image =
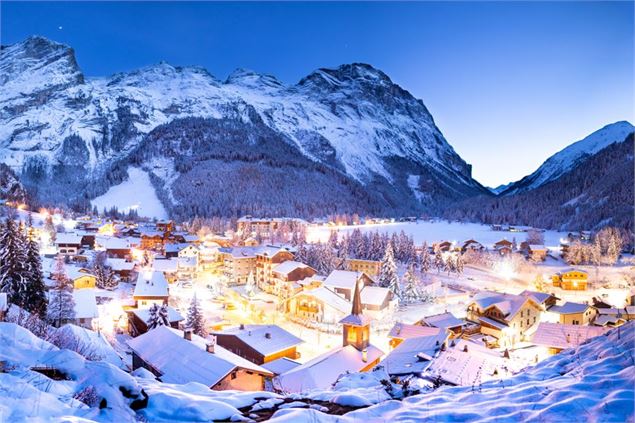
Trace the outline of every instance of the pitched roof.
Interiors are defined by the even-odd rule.
[[[596,326],[588,326],[553,323],[540,323],[537,328],[533,336],[532,341],[534,344],[563,349],[575,347],[583,343],[590,338],[601,335],[606,332],[608,328]]]
[[[314,389],[323,389],[328,388],[343,374],[347,372],[358,372],[372,362],[383,355],[383,352],[372,344],[367,347],[367,358],[365,362],[363,359],[363,353],[350,344],[345,347],[339,347],[325,353],[289,371],[278,376],[275,380],[273,385],[286,392],[305,392]]]
[[[136,297],[168,296],[168,283],[163,273],[156,271],[143,271],[138,274],[136,285],[133,296]]]
[[[496,378],[496,371],[505,366],[505,362],[503,358],[474,343],[460,339],[456,343],[454,347],[450,346],[446,350],[439,353],[438,357],[433,360],[427,372],[435,377],[439,377],[444,381],[451,384],[459,386],[476,385],[482,382]],[[467,352],[463,350],[467,345]]]
[[[178,260],[174,259],[155,259],[152,264],[153,270],[161,272],[176,272],[178,265]]]
[[[341,288],[346,289],[353,290],[355,286],[357,280],[361,277],[362,273],[361,272],[341,270],[333,270],[324,281],[324,285],[334,288]]]
[[[550,310],[548,311],[560,314],[572,314],[583,313],[591,306],[587,304],[576,303],[572,302],[566,302],[562,305],[555,305],[548,309]]]
[[[375,286],[365,286],[361,291],[361,303],[364,305],[368,305],[379,306],[383,304],[386,299],[386,297],[390,296],[391,292],[388,288]]]
[[[175,309],[169,306],[167,308],[168,316],[168,320],[170,323],[179,322],[184,320],[183,316]],[[150,319],[150,308],[145,308],[141,309],[136,309],[132,311],[136,316],[144,322],[148,323]]]
[[[82,236],[75,233],[56,233],[55,239],[55,243],[56,245],[61,244],[75,244],[80,245],[81,243]]]
[[[270,355],[275,353],[298,345],[304,342],[304,341],[280,327],[276,325],[252,325],[245,325],[243,330],[239,326],[222,330],[214,333],[218,335],[233,335],[239,339],[259,353],[265,355]]]
[[[281,357],[281,358],[262,364],[262,367],[272,372],[273,374],[278,375],[285,373],[301,365],[301,364],[297,362],[286,357]]]
[[[117,258],[108,258],[105,264],[115,271],[130,270],[134,269],[135,263],[126,261],[125,259]]]
[[[463,326],[468,323],[463,320],[461,320],[456,317],[450,312],[446,312],[440,314],[428,316],[424,317],[421,322],[426,325],[438,328],[446,329]]]
[[[419,336],[406,339],[397,346],[382,362],[382,363],[389,375],[420,373],[426,369],[430,364],[430,360],[434,358],[440,350],[442,345],[448,338],[449,334],[444,331],[440,331],[435,334],[431,334],[427,336]]]
[[[428,336],[435,335],[441,332],[441,329],[436,327],[424,326],[412,324],[397,322],[391,329],[388,334],[388,337],[394,338],[405,339],[416,337],[424,336]]]
[[[525,290],[519,294],[522,296],[528,297],[532,297],[538,304],[542,304],[550,298],[552,297],[552,294],[535,291]]]
[[[239,367],[254,371],[266,375],[273,375],[269,371],[234,354],[220,346],[216,345],[213,353],[207,352],[205,348],[205,339],[192,335],[192,341],[185,340],[181,331],[163,326],[161,326],[127,342],[130,348],[144,361],[161,373],[161,380],[165,382],[182,384],[192,382],[198,382],[210,387],[214,386],[232,371]]]
[[[93,289],[81,289],[73,291],[73,297],[75,305],[74,309],[75,313],[75,319],[86,318],[95,318],[99,316],[96,299],[95,290]]]
[[[290,273],[296,269],[303,269],[311,267],[300,262],[289,260],[278,264],[272,268],[272,271],[281,274],[286,275]]]
[[[313,296],[318,300],[343,313],[349,312],[351,307],[351,303],[341,296],[326,287],[322,286],[317,288],[309,290],[299,292],[293,297],[302,296]]]

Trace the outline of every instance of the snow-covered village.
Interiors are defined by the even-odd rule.
[[[635,239],[633,79],[635,4],[627,2],[396,2],[54,2],[0,2],[0,423],[27,422],[555,422],[635,422]]]

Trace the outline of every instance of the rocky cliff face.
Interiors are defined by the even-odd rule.
[[[274,77],[237,69],[223,83],[201,68],[172,66],[165,63],[105,78],[85,79],[78,66],[71,48],[40,37],[31,37],[23,42],[2,48],[0,59],[0,159],[22,177],[25,184],[43,202],[69,202],[83,204],[125,178],[128,163],[144,160],[141,164],[151,175],[169,209],[190,201],[187,197],[175,198],[173,192],[186,192],[191,180],[182,174],[184,162],[189,161],[188,172],[200,165],[212,174],[226,164],[240,165],[242,154],[249,150],[262,150],[263,133],[272,144],[267,147],[287,157],[277,157],[271,168],[283,172],[290,161],[309,179],[314,172],[332,175],[321,183],[337,185],[335,179],[353,188],[342,191],[342,211],[381,212],[431,211],[455,201],[484,193],[484,188],[471,178],[470,166],[463,161],[444,138],[423,102],[392,82],[387,75],[367,64],[347,64],[334,69],[318,69],[294,85],[285,85]],[[197,122],[199,138],[196,148],[185,148],[182,141],[169,150],[155,148],[164,145],[161,135],[178,133],[187,140],[193,123]],[[315,193],[300,193],[286,213],[305,213],[306,205],[314,201]],[[236,142],[228,142],[218,127],[231,126]],[[222,164],[209,162],[201,151],[215,150],[215,160],[222,158]],[[266,202],[253,205],[265,213],[269,208]],[[278,192],[262,184],[261,188],[276,197]],[[214,206],[221,214],[237,211]],[[228,196],[240,196],[240,192],[229,192]],[[332,202],[330,210],[341,207]]]

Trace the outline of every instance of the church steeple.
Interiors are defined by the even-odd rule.
[[[357,349],[361,351],[365,350],[369,345],[370,323],[370,319],[363,315],[362,309],[361,296],[359,285],[359,280],[356,280],[352,303],[352,307],[351,314],[339,321],[343,326],[343,346],[353,345]]]

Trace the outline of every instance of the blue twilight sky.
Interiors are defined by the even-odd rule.
[[[620,120],[633,121],[634,21],[634,2],[492,2],[318,3],[88,2],[0,2],[2,44],[15,43],[34,33],[74,46],[80,66],[87,76],[103,76],[144,66],[164,60],[176,65],[202,65],[221,80],[238,66],[276,75],[281,80],[292,84],[318,67],[333,67],[343,63],[367,62],[387,73],[395,81],[425,102],[448,141],[466,161],[473,164],[473,175],[483,184],[493,186],[520,178],[536,169],[548,156],[606,124]]]

